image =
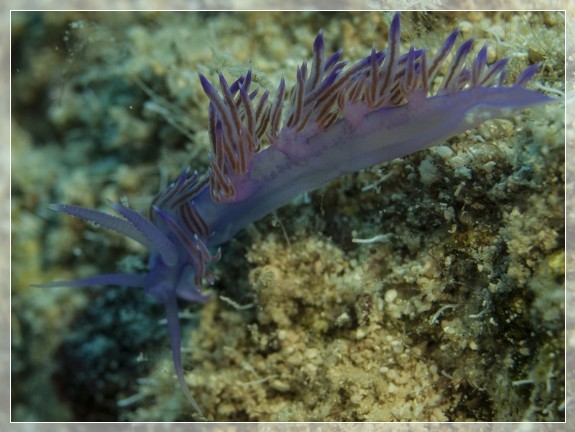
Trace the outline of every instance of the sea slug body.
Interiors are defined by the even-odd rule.
[[[536,73],[538,65],[529,66],[511,85],[505,85],[507,58],[487,65],[487,48],[483,47],[474,58],[469,58],[473,40],[466,41],[453,53],[459,31],[454,31],[434,55],[412,46],[405,54],[400,54],[400,15],[395,13],[390,25],[387,49],[373,51],[352,66],[341,60],[341,50],[326,57],[323,36],[320,32],[314,42],[312,64],[303,63],[297,70],[294,88],[288,91],[282,78],[274,97],[267,91],[254,90],[251,70],[230,84],[221,73],[217,78],[219,90],[206,76],[198,75],[202,88],[210,101],[208,127],[211,146],[210,167],[205,176],[186,168],[177,180],[154,198],[148,218],[124,205],[110,202],[110,206],[119,216],[71,205],[53,204],[53,209],[117,232],[140,243],[150,251],[147,274],[105,274],[74,281],[47,283],[44,287],[111,285],[140,287],[164,305],[176,374],[181,386],[201,418],[203,413],[187,388],[183,373],[177,298],[197,303],[210,298],[202,292],[202,283],[215,281],[209,268],[222,257],[221,247],[239,231],[304,192],[313,190],[340,176],[444,142],[448,138],[478,125],[488,119],[503,117],[514,110],[554,100],[542,94],[524,87]],[[441,77],[438,70],[446,65],[446,71]]]

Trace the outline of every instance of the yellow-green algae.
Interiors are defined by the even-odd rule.
[[[297,421],[563,420],[564,377],[563,228],[564,162],[563,109],[559,103],[483,125],[438,147],[339,180],[264,219],[225,246],[223,260],[214,268],[219,279],[214,300],[201,307],[190,308],[201,323],[183,342],[188,383],[210,420]],[[207,164],[206,103],[195,72],[211,74],[220,69],[231,78],[253,67],[256,82],[273,89],[282,75],[292,84],[296,66],[309,57],[313,38],[321,27],[329,51],[342,47],[346,58],[357,59],[385,43],[389,13],[254,13],[171,14],[159,13],[22,13],[13,18],[13,36],[26,66],[14,73],[13,212],[13,375],[26,370],[26,381],[15,381],[14,420],[74,420],[66,400],[58,410],[41,403],[47,396],[54,400],[50,372],[57,367],[53,353],[67,333],[74,311],[86,307],[86,294],[78,290],[28,288],[30,283],[108,272],[127,254],[143,257],[143,251],[136,245],[46,211],[49,202],[63,202],[105,209],[105,199],[127,198],[133,208],[144,210],[161,182],[174,178],[187,163],[201,171]],[[511,79],[530,62],[543,61],[540,84],[560,94],[564,89],[562,13],[403,13],[403,45],[438,47],[453,27],[489,46],[489,61],[509,55]],[[191,419],[192,412],[173,378],[167,341],[153,352],[132,353],[151,365],[151,374],[135,383],[131,394],[118,394],[118,420],[170,421]]]

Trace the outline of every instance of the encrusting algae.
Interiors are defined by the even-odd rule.
[[[444,144],[339,180],[262,220],[230,242],[217,269],[213,300],[200,307],[191,307],[183,344],[186,380],[208,419],[222,421],[563,421],[564,367],[563,236],[564,147],[562,106],[557,103],[484,125]],[[87,275],[111,268],[127,251],[135,257],[120,264],[125,268],[138,268],[142,251],[138,246],[85,227],[72,220],[58,220],[42,210],[50,201],[92,206],[126,195],[132,208],[145,208],[162,180],[174,178],[184,162],[196,166],[207,161],[206,100],[200,100],[195,70],[223,69],[230,77],[245,73],[250,61],[257,83],[269,88],[310,54],[306,51],[319,28],[350,57],[363,57],[375,39],[384,43],[389,15],[370,13],[218,14],[194,17],[158,14],[131,16],[127,29],[119,14],[70,16],[66,19],[44,12],[44,25],[62,29],[71,21],[85,23],[72,34],[87,45],[80,54],[90,59],[89,68],[73,61],[67,70],[72,85],[63,84],[61,75],[39,79],[34,69],[22,69],[33,85],[15,99],[14,122],[27,133],[14,143],[13,180],[14,249],[28,252],[13,257],[13,318],[20,337],[13,337],[16,373],[29,378],[15,381],[15,420],[79,420],[87,408],[101,419],[132,421],[189,421],[192,414],[173,377],[167,344],[160,338],[140,352],[122,353],[137,358],[144,376],[125,375],[124,382],[109,384],[107,371],[81,385],[117,390],[113,405],[103,407],[96,396],[79,410],[70,393],[53,419],[25,390],[42,381],[47,395],[55,392],[49,371],[34,372],[25,343],[35,352],[49,333],[53,370],[65,363],[60,345],[70,346],[69,331],[62,329],[59,314],[63,294],[29,288],[29,283],[56,278],[56,273]],[[544,65],[537,79],[543,87],[563,91],[562,13],[404,13],[401,17],[409,43],[437,47],[454,26],[488,44],[489,61],[512,55],[511,73],[518,73],[536,57]],[[88,36],[103,38],[109,28],[117,38],[129,35],[128,55],[119,57],[113,43],[90,45]],[[76,291],[66,305],[78,308],[78,318],[94,305],[88,294]],[[50,102],[45,124],[33,123],[34,115],[45,116],[41,110],[23,112],[40,97]],[[135,329],[158,325],[155,317],[129,320]],[[17,42],[32,53],[31,36],[18,33]],[[57,54],[46,49],[38,61],[57,64]],[[31,171],[28,165],[41,157],[45,170]],[[23,313],[32,304],[44,311],[33,316]],[[202,40],[196,51],[181,41]],[[57,138],[38,139],[44,127]],[[60,376],[55,386],[74,387]],[[76,329],[75,336],[92,334],[88,328]],[[113,315],[103,301],[100,316]],[[81,236],[99,240],[87,247]],[[71,260],[72,245],[83,245]],[[106,63],[106,54],[115,52],[114,62]],[[105,333],[106,341],[114,343],[114,333]],[[35,228],[23,234],[23,222]],[[164,48],[173,40],[172,52]]]
[[[205,351],[215,350],[213,373],[200,375],[196,371],[189,376],[201,394],[214,391],[218,400],[213,417],[234,419],[239,409],[247,411],[250,420],[295,421],[304,418],[310,421],[335,421],[343,419],[370,420],[386,418],[448,420],[444,413],[449,406],[438,385],[440,378],[437,367],[421,359],[421,348],[408,346],[402,333],[384,321],[385,309],[394,309],[394,301],[387,303],[380,297],[380,284],[365,277],[369,275],[368,263],[360,264],[353,257],[349,262],[344,252],[330,241],[313,236],[300,239],[288,245],[274,235],[269,235],[256,250],[249,250],[247,258],[255,267],[250,271],[250,281],[254,289],[254,322],[235,331],[234,340],[210,329],[219,315],[227,316],[225,304],[213,302],[202,315],[202,330],[191,340]],[[392,412],[400,400],[402,411]],[[413,386],[414,377],[418,382],[418,387]]]

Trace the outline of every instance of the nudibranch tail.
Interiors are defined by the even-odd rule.
[[[268,90],[260,94],[254,89],[251,69],[230,84],[220,72],[217,78],[219,91],[205,75],[199,74],[199,81],[208,100],[208,132],[211,148],[208,173],[203,177],[187,168],[175,182],[155,197],[150,207],[148,219],[124,205],[109,203],[121,217],[70,205],[52,205],[53,209],[96,224],[139,242],[151,252],[146,275],[103,275],[70,282],[54,282],[44,286],[126,285],[143,288],[165,306],[174,365],[178,380],[197,413],[203,417],[199,406],[191,395],[185,382],[181,358],[181,338],[177,310],[177,297],[189,301],[206,301],[209,297],[201,292],[203,280],[213,284],[215,278],[208,268],[221,257],[219,246],[246,226],[291,200],[300,193],[316,189],[336,177],[426,148],[489,119],[508,114],[510,110],[553,101],[550,97],[524,87],[535,75],[539,66],[531,65],[509,86],[505,86],[507,58],[488,64],[485,46],[470,60],[473,39],[464,41],[452,55],[459,31],[452,32],[433,56],[412,45],[406,53],[401,53],[400,18],[397,12],[390,23],[387,49],[379,51],[373,48],[367,56],[351,65],[341,60],[341,49],[327,57],[322,31],[314,40],[311,67],[305,62],[296,70],[294,86],[288,90],[282,77],[273,98]]]

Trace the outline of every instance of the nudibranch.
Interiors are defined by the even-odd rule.
[[[221,246],[243,228],[290,201],[303,192],[314,190],[333,179],[440,143],[487,120],[505,116],[516,110],[554,100],[525,86],[538,70],[538,64],[527,67],[512,84],[506,84],[506,57],[488,65],[485,45],[475,56],[470,56],[473,40],[466,40],[454,51],[459,31],[454,31],[434,55],[412,46],[404,53],[400,53],[400,16],[397,12],[390,23],[387,48],[379,51],[375,49],[357,63],[349,65],[341,60],[342,50],[326,56],[322,32],[315,39],[311,64],[304,63],[296,70],[294,87],[288,91],[282,78],[274,94],[254,88],[252,72],[248,71],[230,84],[220,72],[216,87],[206,76],[198,75],[201,85],[210,102],[208,128],[211,147],[208,172],[203,175],[188,169],[153,199],[148,218],[123,204],[109,203],[118,216],[77,206],[57,204],[50,208],[116,232],[140,243],[149,251],[148,272],[143,274],[104,274],[73,281],[54,282],[43,285],[53,287],[126,286],[141,288],[164,305],[176,374],[183,390],[201,417],[202,412],[185,383],[181,357],[181,341],[177,299],[201,303],[209,298],[202,290],[202,283],[215,281],[210,268],[221,256]],[[444,65],[446,73],[438,73]]]

